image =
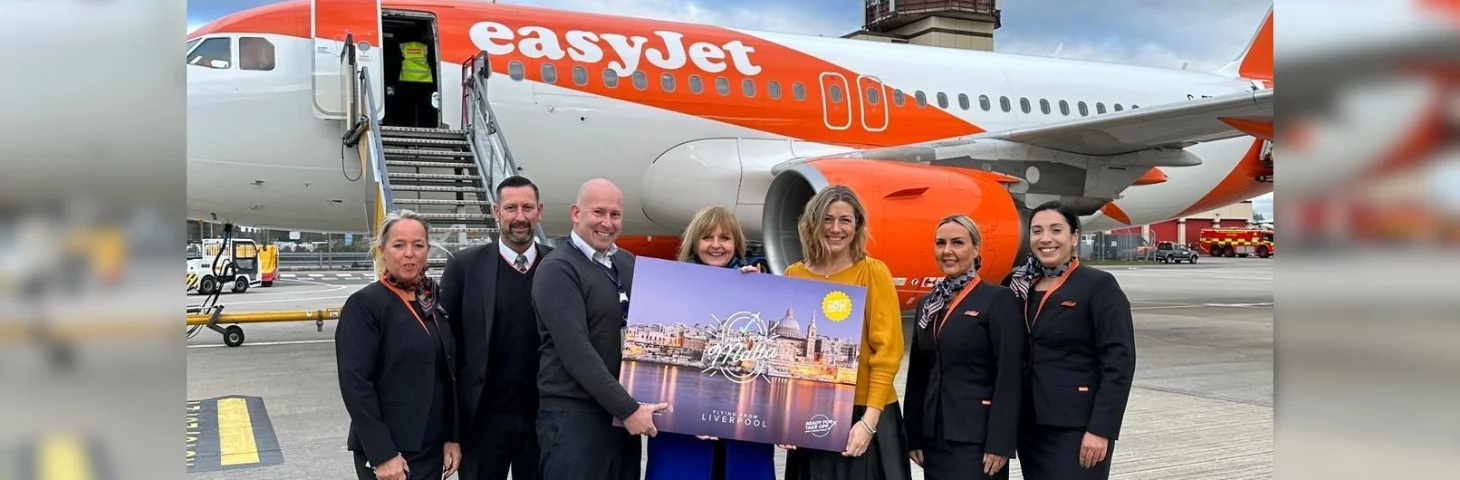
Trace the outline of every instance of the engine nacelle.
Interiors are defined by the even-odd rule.
[[[985,171],[857,159],[826,159],[797,165],[777,175],[767,192],[762,224],[768,261],[773,272],[781,275],[785,268],[803,258],[797,230],[797,223],[808,201],[817,193],[832,185],[846,185],[857,193],[867,211],[869,234],[868,253],[887,264],[892,271],[903,309],[914,307],[917,297],[943,276],[934,258],[934,236],[936,223],[946,216],[959,213],[968,215],[977,223],[983,240],[981,276],[987,282],[998,283],[1008,274],[1014,263],[1028,249],[1022,212],[1004,185],[1017,179]]]

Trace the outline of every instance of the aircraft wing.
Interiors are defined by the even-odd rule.
[[[1049,159],[1063,152],[1066,157],[1113,157],[1155,150],[1178,150],[1193,144],[1247,135],[1270,140],[1273,120],[1274,90],[1266,89],[1110,113],[1068,121],[915,144],[863,150],[832,155],[836,157],[923,163],[937,163],[949,160],[995,155],[1006,162],[1022,157],[1030,160]],[[1112,158],[1107,161],[1133,166],[1143,164],[1150,166],[1193,166],[1192,159],[1169,155],[1140,155],[1133,163]],[[1043,154],[1010,151],[1011,144],[1046,150]],[[814,158],[795,159],[777,167],[776,171]]]
[[[988,171],[1026,180],[1010,190],[1019,194],[1064,199],[1083,211],[1092,211],[1140,180],[1155,167],[1200,166],[1201,159],[1183,148],[1200,143],[1249,135],[1271,140],[1275,91],[1265,88],[1250,91],[1123,111],[1069,121],[900,146],[859,150],[790,160],[771,169],[776,174],[795,165],[825,158],[845,158],[958,167]],[[1025,178],[1036,173],[1039,178]]]
[[[995,133],[991,137],[1072,153],[1097,156],[1117,155],[1155,148],[1182,148],[1199,143],[1246,135],[1265,136],[1259,132],[1250,131],[1256,126],[1267,125],[1266,137],[1270,140],[1273,111],[1273,90],[1259,90],[1218,97],[1206,98],[1148,108],[1142,108],[1060,123]]]

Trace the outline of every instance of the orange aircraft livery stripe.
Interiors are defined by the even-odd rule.
[[[458,64],[484,50],[490,53],[493,74],[507,75],[514,61],[520,64],[524,79],[793,138],[856,147],[900,145],[980,133],[984,130],[932,105],[918,106],[909,93],[900,107],[892,102],[896,85],[883,85],[870,77],[778,43],[718,27],[577,12],[474,3],[398,0],[385,3],[382,8],[433,12],[437,16],[443,62]],[[272,5],[222,19],[189,37],[216,32],[251,32],[310,37],[310,3],[298,1]],[[635,77],[621,74],[613,88],[605,83],[606,70],[642,72],[644,88],[637,88]],[[322,31],[344,30],[327,25],[360,21],[347,15],[322,21]],[[698,78],[700,93],[691,92],[691,75]],[[778,89],[779,101],[770,98],[772,88]],[[544,73],[556,77],[546,83]],[[829,99],[823,110],[823,95]],[[726,95],[718,90],[728,86]]]

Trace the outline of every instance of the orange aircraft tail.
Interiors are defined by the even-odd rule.
[[[1219,72],[1229,76],[1262,81],[1266,87],[1270,88],[1274,85],[1273,47],[1274,38],[1273,25],[1273,9],[1270,7],[1261,25],[1254,35],[1253,39],[1239,57]]]

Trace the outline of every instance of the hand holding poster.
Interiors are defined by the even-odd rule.
[[[640,403],[668,403],[670,408],[655,415],[654,423],[659,432],[673,432],[842,452],[850,431],[860,348],[865,290],[856,286],[805,280],[640,257],[634,271],[635,300],[629,310],[620,381]]]

